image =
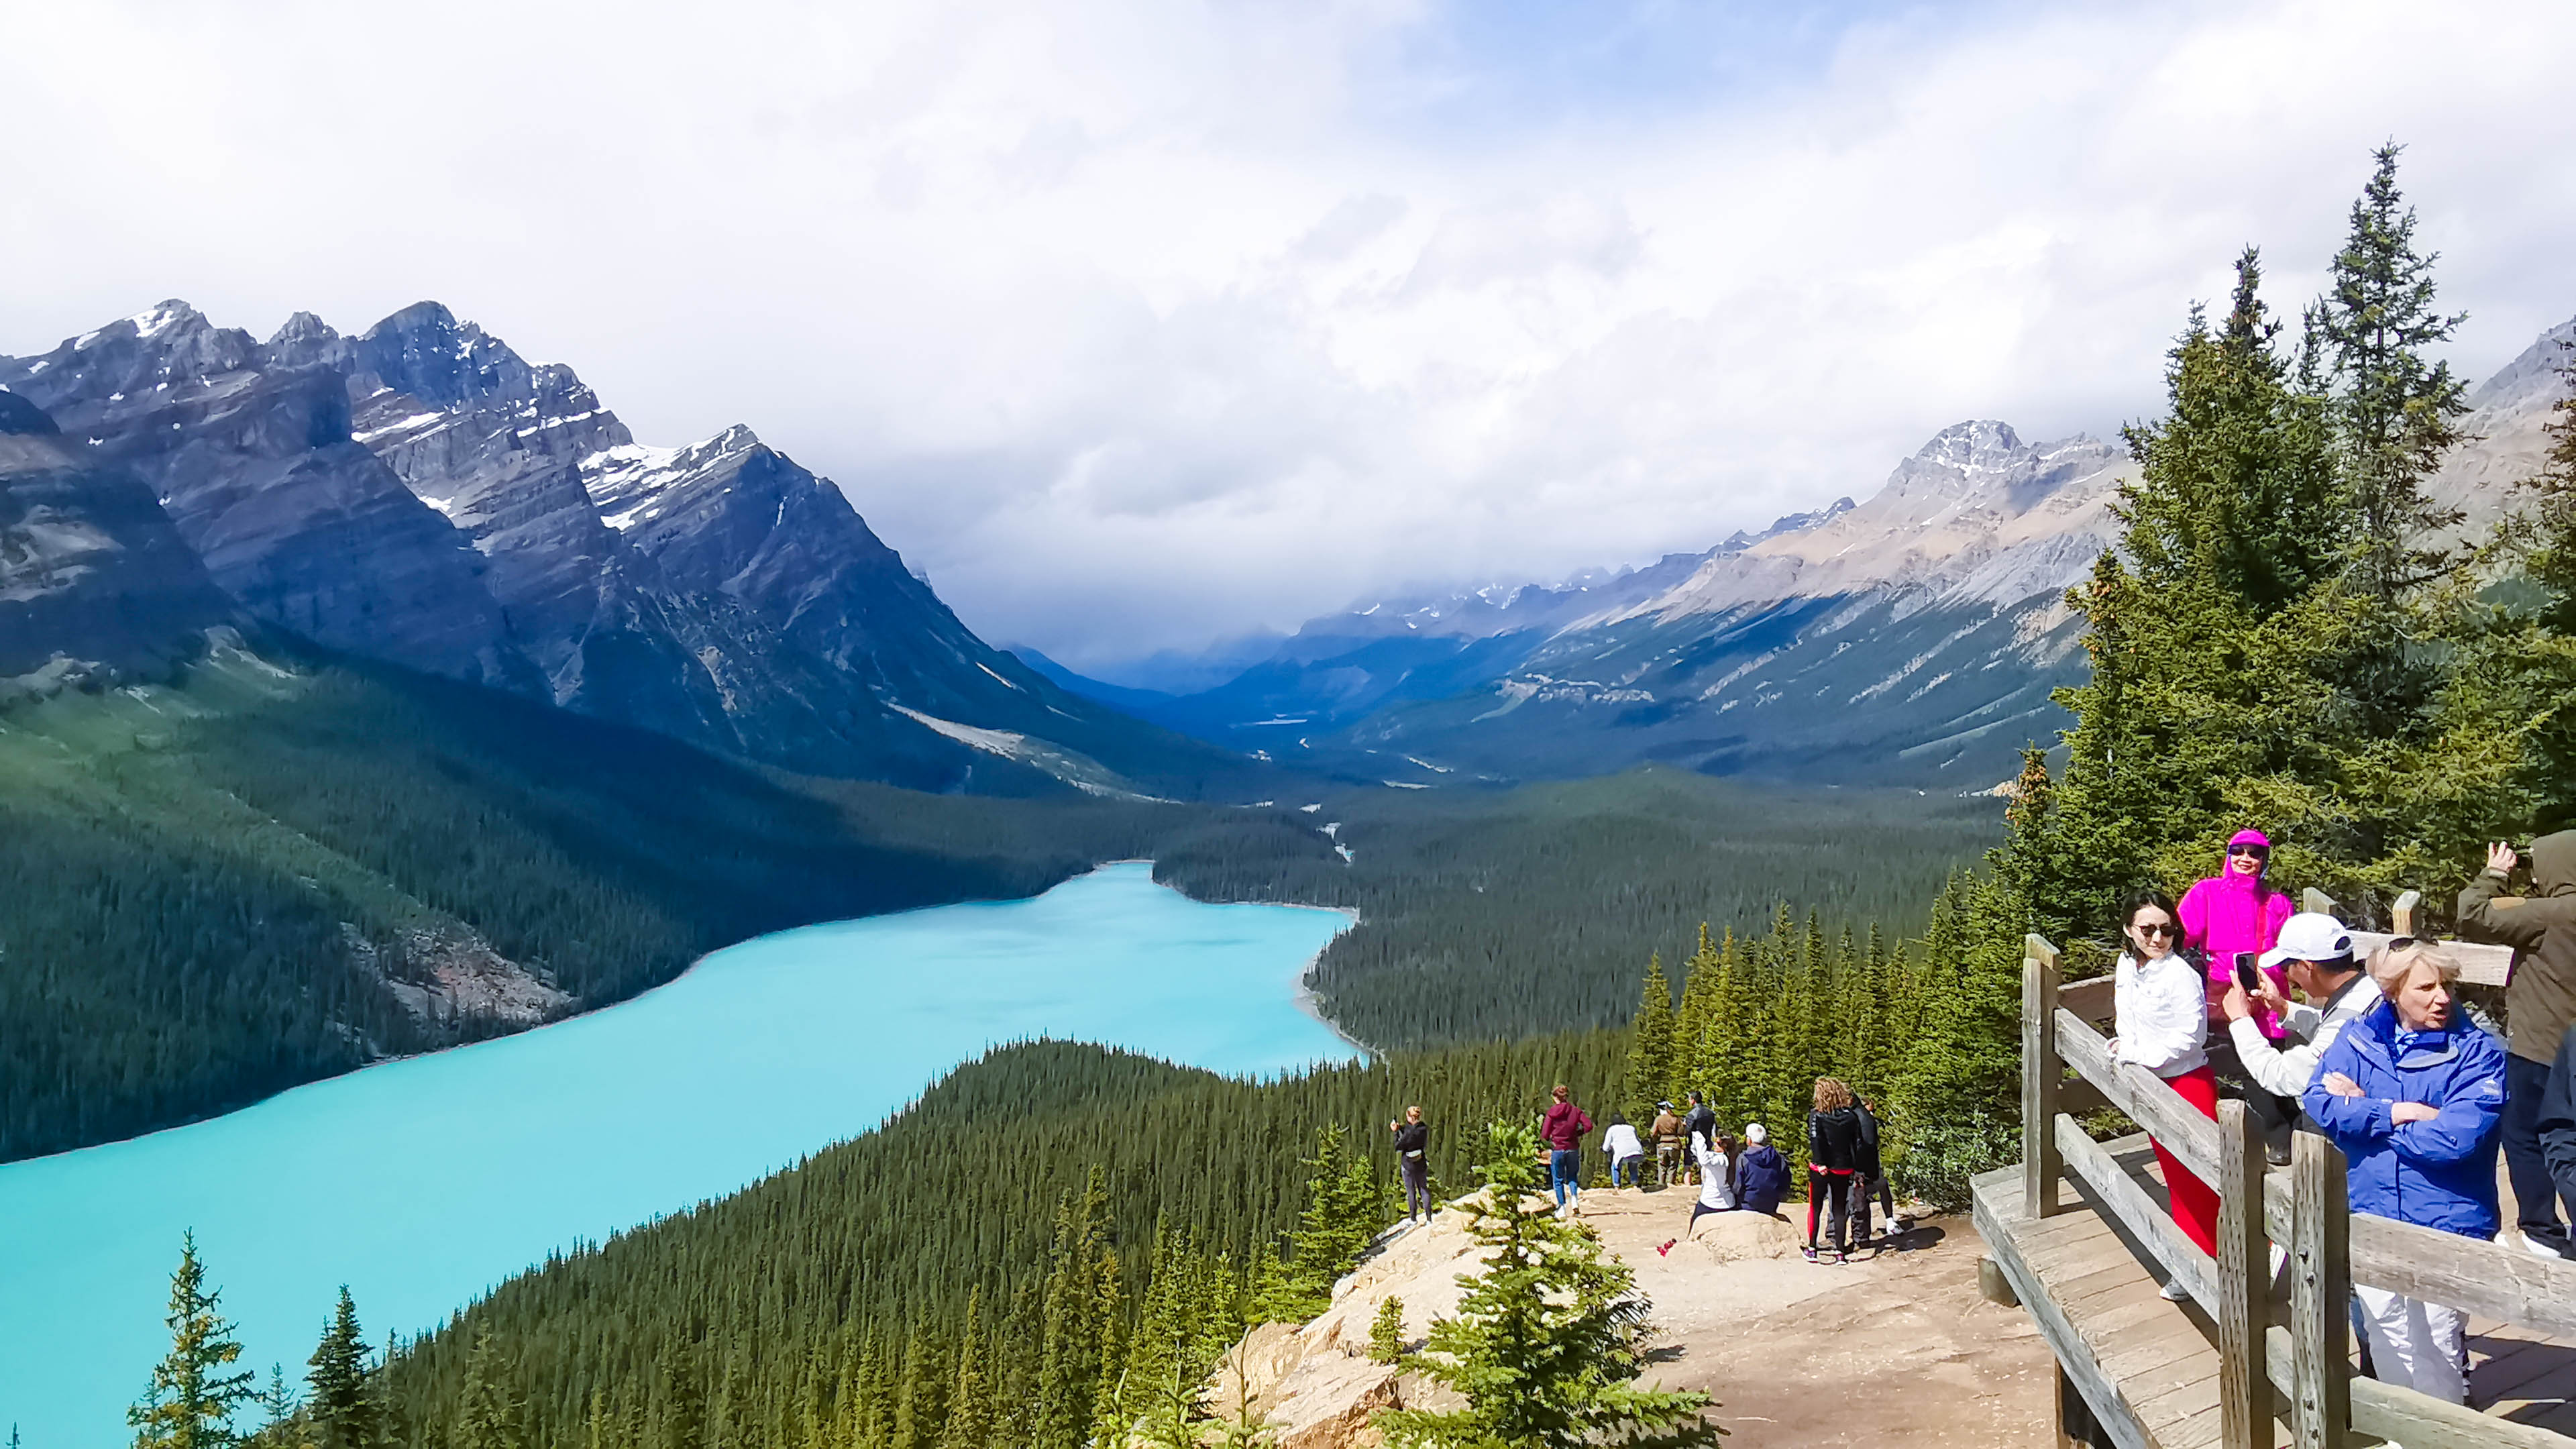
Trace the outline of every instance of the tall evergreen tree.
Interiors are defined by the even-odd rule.
[[[985,1449],[993,1418],[993,1406],[984,1357],[985,1352],[980,1290],[970,1291],[964,1327],[960,1335],[956,1374],[950,1394],[947,1421],[939,1442],[939,1449]]]
[[[1633,1121],[1642,1124],[1652,1121],[1655,1102],[1673,1092],[1675,1017],[1671,988],[1658,952],[1650,956],[1633,1025],[1634,1043],[1630,1051],[1628,1077],[1631,1099],[1626,1105]]]
[[[191,1232],[183,1234],[182,1257],[172,1277],[166,1322],[171,1334],[171,1348],[154,1370],[146,1398],[128,1411],[128,1423],[136,1432],[134,1449],[224,1449],[240,1441],[230,1422],[237,1407],[253,1396],[253,1373],[229,1368],[242,1356],[234,1324],[220,1315],[220,1291],[208,1288]]]
[[[317,1449],[376,1449],[382,1434],[381,1408],[365,1362],[368,1350],[347,1285],[341,1286],[332,1318],[327,1323],[309,1363],[307,1379]]]
[[[450,1449],[524,1449],[521,1404],[514,1388],[512,1367],[487,1333],[478,1335],[468,1360],[457,1415],[449,1434]]]

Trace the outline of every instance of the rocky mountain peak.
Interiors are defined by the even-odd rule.
[[[523,397],[531,391],[532,367],[507,345],[470,322],[461,322],[444,304],[424,300],[391,314],[356,339],[357,364],[392,390],[440,407],[453,408],[487,397]]]
[[[1998,420],[1967,420],[1942,429],[1915,455],[1915,459],[1957,469],[2008,466],[2024,452],[2024,444],[2010,425]]]

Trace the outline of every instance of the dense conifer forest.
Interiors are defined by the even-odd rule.
[[[479,938],[589,1006],[668,980],[704,951],[776,927],[947,901],[1032,894],[1103,859],[1148,854],[1159,836],[1202,817],[1190,808],[1104,801],[943,798],[857,784],[812,791],[642,732],[614,728],[482,690],[384,669],[329,664],[297,676],[237,652],[212,658],[179,687],[68,694],[0,714],[0,1116],[0,1161],[87,1144],[215,1112],[388,1053],[422,1050],[492,1027],[407,1013],[377,974],[403,974],[421,939]]]
[[[1038,1042],[999,1050],[954,1072],[884,1126],[739,1193],[558,1259],[507,1284],[437,1333],[398,1352],[386,1383],[398,1444],[484,1448],[453,1430],[493,1401],[511,1405],[513,1442],[534,1449],[721,1444],[799,1449],[1079,1449],[1094,1425],[1143,1416],[1158,1338],[1139,1327],[1184,1309],[1170,1300],[1187,1285],[1198,1370],[1269,1304],[1297,1305],[1287,1269],[1316,1244],[1345,1256],[1393,1214],[1388,1122],[1410,1103],[1427,1109],[1435,1193],[1452,1198],[1473,1188],[1486,1123],[1532,1121],[1557,1081],[1596,1104],[1623,1096],[1627,1034],[1604,1032],[1468,1047],[1249,1083],[1092,1046]],[[1315,1188],[1356,1176],[1368,1187],[1330,1212],[1306,1213]]]
[[[1327,1014],[1358,1040],[1389,1050],[1623,1025],[1636,1007],[1638,971],[1651,952],[1675,961],[1693,951],[1700,929],[1763,931],[1783,902],[1820,911],[1834,927],[1912,936],[1948,877],[1995,841],[2002,801],[1904,791],[1788,790],[1658,768],[1605,779],[1532,785],[1508,792],[1379,790],[1330,796],[1314,814],[1226,820],[1173,840],[1158,857],[1156,876],[1202,898],[1294,901],[1354,908],[1361,923],[1327,948],[1313,979]],[[1338,826],[1330,841],[1301,827],[1304,821]]]

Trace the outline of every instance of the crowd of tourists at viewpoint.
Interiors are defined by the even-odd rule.
[[[2351,931],[2333,915],[2300,911],[2268,879],[2272,843],[2250,828],[2230,839],[2218,870],[2176,899],[2149,887],[2123,902],[2112,1057],[2151,1071],[2213,1120],[2221,1095],[2243,1100],[2275,1165],[2289,1162],[2293,1132],[2320,1132],[2346,1156],[2350,1210],[2467,1236],[2515,1242],[2538,1256],[2576,1258],[2562,1204],[2576,1216],[2576,829],[2533,841],[2528,895],[2505,895],[2522,853],[2498,843],[2456,905],[2462,933],[2516,948],[2506,999],[2509,1041],[2500,1040],[2455,997],[2460,961],[2437,940],[2395,937],[2360,957]],[[1841,1263],[1856,1249],[1881,1249],[1904,1234],[1879,1161],[1877,1117],[1841,1080],[1819,1077],[1807,1121],[1806,1258]],[[1776,1213],[1789,1188],[1790,1167],[1758,1121],[1730,1136],[1695,1092],[1681,1110],[1664,1101],[1650,1126],[1656,1182],[1697,1186],[1686,1233],[1714,1212]],[[2466,1399],[2464,1318],[2455,1308],[2358,1286],[2351,1312],[2373,1375],[2458,1404]],[[1582,1141],[1595,1125],[1560,1084],[1539,1124],[1560,1212],[1577,1202]],[[2219,1195],[2156,1142],[2174,1220],[2202,1251],[2215,1255]],[[1427,1129],[1417,1107],[1394,1130],[1410,1213],[1428,1220]],[[1617,1117],[1603,1136],[1614,1190],[1647,1178],[1649,1141]],[[2509,1233],[2500,1222],[2499,1152],[2519,1217]],[[1891,1234],[1872,1237],[1872,1202],[1885,1210]],[[2162,1290],[2177,1302],[2189,1294],[2178,1280]]]
[[[2139,889],[2122,904],[2123,950],[2116,967],[2114,1060],[2150,1070],[2213,1119],[2221,1095],[2242,1098],[2274,1164],[2288,1162],[2294,1131],[2322,1133],[2346,1156],[2350,1210],[2445,1232],[2512,1243],[2544,1257],[2575,1257],[2561,1203],[2576,1209],[2576,830],[2543,836],[2531,845],[2531,894],[2505,895],[2521,852],[2498,843],[2456,904],[2461,932],[2516,948],[2505,1004],[2510,1041],[2501,1041],[2456,998],[2460,961],[2438,941],[2400,936],[2357,956],[2353,934],[2334,915],[2301,912],[2267,879],[2271,842],[2251,828],[2232,837],[2219,870],[2174,900],[2158,889]],[[2358,1286],[2351,1310],[2371,1374],[2455,1404],[2466,1401],[2464,1315],[2445,1305]],[[2219,1195],[2157,1142],[2174,1221],[2202,1251],[2215,1254]],[[2500,1222],[2499,1150],[2519,1218],[2509,1233]],[[2163,1294],[2179,1302],[2188,1290],[2169,1282]]]

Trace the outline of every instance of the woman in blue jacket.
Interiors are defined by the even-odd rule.
[[[2457,961],[2432,942],[2410,942],[2374,952],[2369,970],[2386,999],[2344,1030],[2321,1059],[2301,1104],[2349,1159],[2348,1192],[2350,1210],[2480,1239],[2492,1238],[2498,1228],[2497,1137],[2506,1093],[2504,1048],[2474,1024],[2458,1020],[2449,987],[2459,975]],[[2464,1320],[2457,1309],[2356,1285],[2376,1377],[2455,1403],[2465,1402],[2466,1384],[2460,1361]]]

